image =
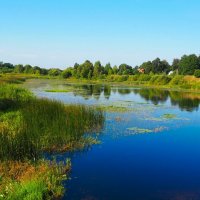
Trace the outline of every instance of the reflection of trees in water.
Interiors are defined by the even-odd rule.
[[[103,89],[102,85],[92,85],[92,95],[97,101],[99,99],[103,91]]]
[[[170,97],[172,106],[173,105],[178,105],[181,110],[185,110],[190,111],[198,110],[200,102],[200,95],[194,95],[191,93],[182,92],[174,91],[170,91]]]
[[[117,93],[123,95],[127,94],[131,94],[131,92],[134,92],[134,94],[138,94],[144,99],[151,102],[156,105],[160,103],[164,103],[165,102],[170,98],[171,104],[173,105],[180,106],[178,107],[182,110],[191,111],[197,110],[199,108],[200,100],[200,95],[186,92],[172,91],[163,90],[159,89],[146,88],[138,89],[126,88],[122,88],[112,87],[108,85],[99,85],[101,84],[93,85],[89,85],[85,84],[87,85],[74,85],[75,90],[74,91],[74,95],[78,95],[83,97],[86,99],[93,97],[98,100],[100,97],[102,93],[106,99],[109,99],[111,93]]]
[[[200,100],[200,95],[193,95],[192,93],[175,91],[171,91],[155,89],[135,89],[133,90],[135,94],[138,94],[147,101],[150,101],[156,105],[159,103],[163,103],[167,101],[168,98],[170,98],[171,104],[174,105],[178,105],[181,110],[192,111],[196,110],[199,108]]]
[[[74,95],[77,96],[75,95],[82,96],[84,99],[88,99],[92,97],[92,96],[96,99],[98,100],[101,94],[104,90],[102,85],[76,85],[74,86],[75,90],[73,92]]]
[[[118,93],[123,95],[128,94],[130,94],[132,91],[132,89],[128,88],[118,88]]]
[[[105,85],[104,88],[104,96],[106,99],[110,99],[109,98],[111,94],[111,87],[109,85]]]
[[[162,103],[166,102],[169,96],[169,92],[165,90],[149,89],[135,89],[132,91],[136,94],[138,94],[142,97],[147,101],[151,101],[153,104],[157,105],[158,103]]]

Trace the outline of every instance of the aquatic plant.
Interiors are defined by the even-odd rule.
[[[127,128],[127,130],[135,132],[133,133],[135,134],[139,134],[150,133],[154,132],[150,129],[147,129],[135,127],[131,127],[133,128]]]
[[[10,110],[0,114],[0,160],[5,160],[9,159],[16,160],[21,160],[30,159],[35,161],[40,158],[45,149],[51,150],[51,149],[62,149],[66,146],[71,146],[68,144],[78,142],[81,138],[81,142],[85,133],[89,133],[98,132],[102,128],[104,121],[104,115],[101,109],[94,107],[79,105],[65,105],[60,102],[52,100],[32,98],[27,101],[24,101],[24,95],[22,95],[22,103],[20,100],[20,95],[12,96],[14,103],[19,102],[20,106],[14,111]],[[17,90],[24,92],[24,90],[15,89]],[[8,97],[11,95],[3,95]]]
[[[136,127],[128,128],[126,129],[130,131],[134,134],[141,134],[156,133],[161,132],[167,129],[167,127],[161,126],[159,127],[157,127],[153,129],[148,129]]]
[[[62,163],[41,160],[45,152],[59,152],[85,148],[89,147],[93,144],[99,144],[99,140],[95,137],[90,136],[90,133],[99,132],[103,126],[104,122],[104,114],[100,108],[81,105],[66,105],[57,101],[46,99],[38,99],[31,94],[28,90],[12,85],[0,84],[0,106],[1,106],[0,119],[0,199],[16,200],[21,199],[35,199],[39,200],[48,199],[60,199],[64,192],[64,187],[61,182],[66,179],[71,166],[70,162]]]
[[[64,89],[48,89],[44,90],[45,92],[58,93],[65,93],[70,92],[70,90]]]

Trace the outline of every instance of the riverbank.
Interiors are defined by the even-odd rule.
[[[81,79],[71,78],[65,79],[61,77],[46,76],[27,74],[2,74],[4,75],[0,75],[0,83],[4,82],[18,84],[22,83],[28,79],[42,79],[63,80],[67,82],[65,83],[82,84],[100,84],[118,86],[123,86],[141,88],[148,88],[165,89],[169,90],[180,91],[191,92],[200,93],[200,78],[196,78],[195,76],[189,76],[175,75],[171,76],[163,75],[149,75],[145,74],[135,75],[114,75],[108,76],[104,79]]]
[[[150,88],[163,89],[179,91],[193,92],[200,93],[200,78],[197,78],[193,76],[183,76],[175,75],[177,76],[156,75],[151,76],[147,75],[142,75],[136,76],[138,75],[132,76],[125,76],[125,77],[127,77],[120,81],[121,77],[124,77],[122,76],[120,76],[116,75],[118,76],[113,76],[109,77],[106,79],[90,80],[69,78],[71,79],[65,79],[65,81],[69,83],[90,84],[106,84],[116,86],[124,86],[140,88]]]

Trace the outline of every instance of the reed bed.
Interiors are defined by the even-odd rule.
[[[100,108],[78,105],[65,105],[62,103],[57,101],[46,99],[38,99],[32,96],[30,92],[12,85],[0,85],[0,101],[2,105],[1,107],[7,108],[6,112],[0,113],[0,159],[5,160],[9,159],[16,160],[38,160],[46,149],[50,151],[53,149],[59,150],[60,149],[64,149],[64,146],[71,146],[69,144],[81,140],[85,133],[91,133],[97,131],[102,128],[104,120],[104,115]],[[8,103],[11,99],[12,105]],[[13,110],[14,105],[17,107]],[[10,105],[12,109],[8,109]]]
[[[95,138],[89,137],[85,137],[86,132],[88,134],[99,131],[103,127],[104,121],[104,114],[101,109],[82,105],[66,105],[57,101],[46,99],[38,99],[29,91],[12,84],[0,83],[0,199],[16,200],[21,199],[36,199],[40,200],[53,199],[60,199],[64,193],[64,187],[61,182],[66,179],[71,167],[70,160],[64,163],[60,163],[42,160],[45,151],[51,152],[67,151],[73,148],[79,149],[84,147],[88,144],[94,144],[99,142]]]

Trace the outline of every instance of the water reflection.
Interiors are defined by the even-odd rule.
[[[114,86],[98,84],[72,84],[66,83],[62,81],[58,82],[53,82],[53,80],[47,81],[49,80],[42,80],[36,81],[32,80],[25,83],[25,87],[36,91],[40,90],[44,94],[45,89],[55,89],[66,90],[70,92],[75,96],[83,97],[86,100],[95,99],[97,102],[101,97],[108,101],[112,97],[112,102],[114,98],[124,97],[125,100],[130,100],[134,101],[136,96],[144,100],[155,105],[162,104],[169,102],[173,106],[178,106],[180,110],[183,110],[191,112],[197,110],[198,110],[200,102],[200,94],[196,93],[180,91],[167,90],[147,88],[138,88],[123,86]],[[57,93],[56,96],[59,96]],[[64,94],[59,95],[61,96]]]
[[[106,99],[109,99],[112,94],[129,95],[133,93],[133,94],[138,95],[146,101],[149,102],[153,103],[155,105],[162,103],[162,104],[169,100],[170,100],[172,106],[177,106],[182,110],[190,111],[191,112],[197,110],[198,110],[200,102],[200,94],[187,92],[174,91],[157,89],[147,88],[141,88],[143,89],[135,88],[121,87],[105,85],[73,85],[74,90],[72,91],[75,96],[81,96],[85,98],[85,99],[89,99],[93,97],[97,100],[99,99],[102,94]]]

